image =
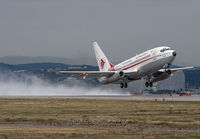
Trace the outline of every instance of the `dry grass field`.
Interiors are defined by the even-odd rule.
[[[134,101],[112,100],[92,100],[70,99],[49,99],[45,98],[43,99],[0,99],[0,138],[181,138],[200,138],[200,102],[163,102],[159,101],[155,102],[151,101]]]

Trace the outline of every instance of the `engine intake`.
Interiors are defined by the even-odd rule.
[[[171,70],[168,70],[166,71],[168,75],[171,75],[172,74]]]
[[[119,74],[120,77],[124,76],[124,72],[122,71],[120,71]]]
[[[107,84],[112,82],[116,82],[121,79],[124,78],[124,72],[122,71],[116,71],[118,72],[114,72],[116,73],[110,77],[103,77],[99,78],[99,81],[102,83]]]
[[[165,72],[154,75],[153,80],[152,78],[151,82],[156,82],[167,79],[168,78],[172,76],[172,74],[171,70],[166,70]]]

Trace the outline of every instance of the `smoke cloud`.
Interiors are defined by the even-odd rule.
[[[29,75],[23,74],[19,76],[18,76],[13,73],[8,73],[10,74],[0,74],[0,96],[74,96],[95,95],[129,95],[128,91],[121,90],[120,91],[119,86],[115,87],[111,86],[97,86],[99,87],[90,86],[83,82],[76,80],[68,80],[66,84],[56,84],[50,83],[47,81],[45,81],[38,77],[33,75]]]

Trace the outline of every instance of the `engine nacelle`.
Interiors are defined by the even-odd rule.
[[[172,76],[173,76],[171,70],[166,70],[168,71],[155,75],[154,76],[151,81],[152,82],[156,82],[167,79],[168,78]]]
[[[113,82],[115,82],[119,80],[124,78],[124,72],[122,71],[116,71],[115,74],[110,77],[103,77],[99,78],[99,81],[102,83],[107,84]]]

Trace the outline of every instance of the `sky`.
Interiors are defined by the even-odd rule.
[[[92,42],[97,41],[111,62],[123,61],[139,53],[158,46],[166,45],[171,47],[177,51],[176,63],[188,65],[200,65],[199,55],[200,49],[200,0],[0,0],[0,57],[9,56],[46,56],[72,58],[91,58],[95,59],[92,46]]]

